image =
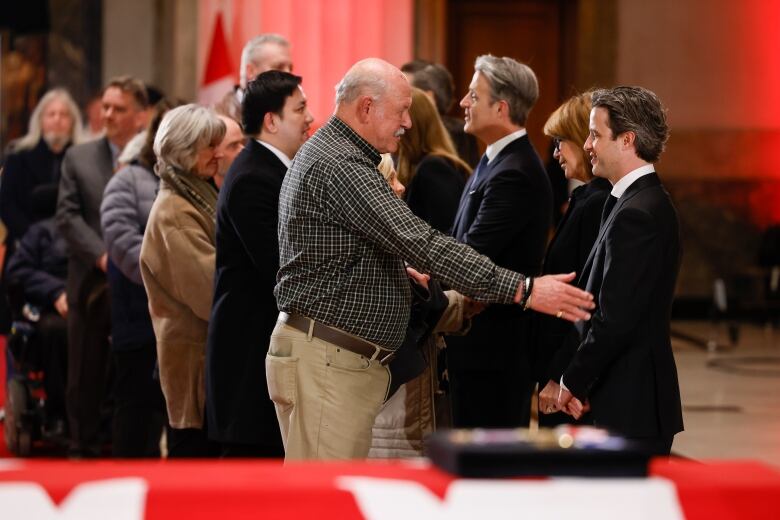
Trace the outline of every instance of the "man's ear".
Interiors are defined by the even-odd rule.
[[[251,61],[246,64],[245,69],[245,76],[247,83],[253,80],[257,74],[256,75],[256,70],[254,65],[253,65]]]
[[[507,101],[504,100],[500,100],[495,103],[497,107],[497,112],[500,117],[508,119],[509,117],[509,107]]]
[[[358,121],[362,124],[368,124],[370,117],[370,111],[375,108],[374,105],[374,100],[369,96],[362,96],[356,104],[356,106]]]
[[[135,125],[139,130],[139,131],[147,127],[150,117],[147,111],[139,108],[134,119]]]
[[[266,112],[263,118],[263,129],[268,132],[274,134],[278,131],[278,127],[274,116],[276,115],[272,112]]]
[[[636,135],[634,131],[627,131],[622,134],[619,137],[621,145],[624,149],[626,149],[634,145],[636,140]]]

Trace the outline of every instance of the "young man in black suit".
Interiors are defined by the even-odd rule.
[[[209,437],[223,444],[222,456],[245,457],[284,457],[284,452],[274,405],[268,395],[265,373],[265,359],[278,311],[273,291],[279,266],[277,229],[279,193],[286,172],[299,147],[305,142],[313,118],[308,110],[306,97],[300,86],[301,77],[275,70],[262,73],[248,83],[242,106],[242,123],[249,140],[229,169],[219,194],[217,211],[215,292],[208,335],[206,369],[207,416]]]
[[[488,144],[486,152],[464,190],[453,228],[453,236],[488,257],[499,266],[532,275],[540,272],[552,216],[552,191],[546,172],[528,137],[525,127],[527,116],[538,97],[538,84],[534,73],[529,67],[510,58],[501,58],[485,55],[476,59],[474,75],[467,94],[460,102],[465,111],[465,131]],[[453,423],[456,427],[519,427],[529,425],[531,397],[534,384],[529,314],[517,306],[492,305],[473,319],[471,331],[464,337],[451,336],[447,340],[447,363],[452,401]]]
[[[562,377],[558,405],[576,418],[590,407],[594,424],[646,443],[649,450],[657,454],[669,454],[674,435],[683,430],[679,385],[670,339],[670,318],[673,295],[681,258],[679,229],[676,211],[653,166],[663,150],[668,134],[665,112],[655,94],[639,86],[594,91],[590,123],[590,134],[583,147],[590,155],[594,175],[608,179],[614,187],[606,203],[598,238],[583,269],[579,284],[594,295],[597,307],[590,320],[576,325],[582,337],[580,346]]]

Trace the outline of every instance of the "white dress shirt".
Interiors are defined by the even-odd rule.
[[[613,185],[611,192],[611,195],[619,199],[623,194],[635,181],[641,177],[655,172],[653,164],[647,164],[630,172]]]
[[[508,145],[515,140],[527,135],[527,129],[523,128],[519,130],[507,135],[487,146],[485,154],[486,153],[488,160],[488,164]]]
[[[257,142],[262,145],[268,149],[278,157],[281,162],[286,166],[284,167],[290,168],[292,160],[284,153],[272,145],[266,142],[256,139]]]

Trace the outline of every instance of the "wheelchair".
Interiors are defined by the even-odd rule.
[[[23,290],[20,286],[13,285],[8,287],[8,296],[12,317],[11,331],[7,338],[6,349],[7,369],[4,435],[7,448],[13,454],[22,457],[29,456],[36,441],[43,441],[64,447],[68,443],[64,417],[59,418],[53,417],[47,404],[47,377],[46,370],[48,353],[41,343],[39,336],[38,327],[41,315],[38,309],[24,301]]]

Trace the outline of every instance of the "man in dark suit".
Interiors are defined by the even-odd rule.
[[[594,91],[590,121],[590,134],[583,148],[590,154],[594,175],[608,179],[614,187],[604,207],[604,216],[597,240],[583,269],[579,284],[592,293],[598,306],[590,321],[578,323],[582,342],[562,377],[558,405],[577,418],[590,407],[593,423],[642,442],[655,454],[669,454],[674,435],[683,429],[679,387],[670,338],[670,318],[673,295],[681,258],[679,230],[676,211],[652,164],[658,160],[668,136],[665,112],[654,93],[639,87],[617,87],[613,89]]]
[[[242,109],[244,130],[250,138],[228,171],[218,199],[217,212],[215,291],[207,343],[206,382],[208,431],[210,438],[222,443],[222,456],[241,457],[285,457],[274,405],[269,396],[265,376],[265,360],[271,335],[279,313],[273,291],[279,266],[277,227],[279,194],[286,171],[298,149],[305,142],[313,118],[307,108],[307,100],[300,86],[301,77],[275,70],[262,73],[248,83]]]
[[[529,140],[524,127],[528,114],[538,97],[538,85],[535,75],[529,67],[510,58],[499,58],[488,55],[477,58],[474,75],[467,94],[460,102],[465,111],[465,130],[488,144],[486,152],[463,193],[453,228],[453,236],[488,257],[499,266],[534,275],[540,271],[552,215],[552,196],[550,184],[541,161]],[[516,427],[529,425],[533,385],[529,315],[515,305],[492,305],[473,319],[472,328],[466,336],[447,338],[447,362],[452,402],[453,424],[458,427]]]
[[[146,124],[147,93],[144,84],[136,79],[125,76],[112,79],[102,94],[102,114],[105,130],[105,137],[69,148],[63,159],[56,216],[57,227],[67,242],[69,254],[66,289],[68,308],[68,376],[66,399],[71,439],[71,453],[76,456],[94,456],[99,454],[100,405],[104,392],[103,386],[108,360],[107,344],[95,345],[93,341],[102,336],[107,343],[108,333],[108,315],[102,305],[88,305],[100,301],[106,285],[107,255],[101,232],[100,209],[105,187],[115,170],[117,158],[125,146]],[[98,312],[104,319],[88,319],[88,306]]]

